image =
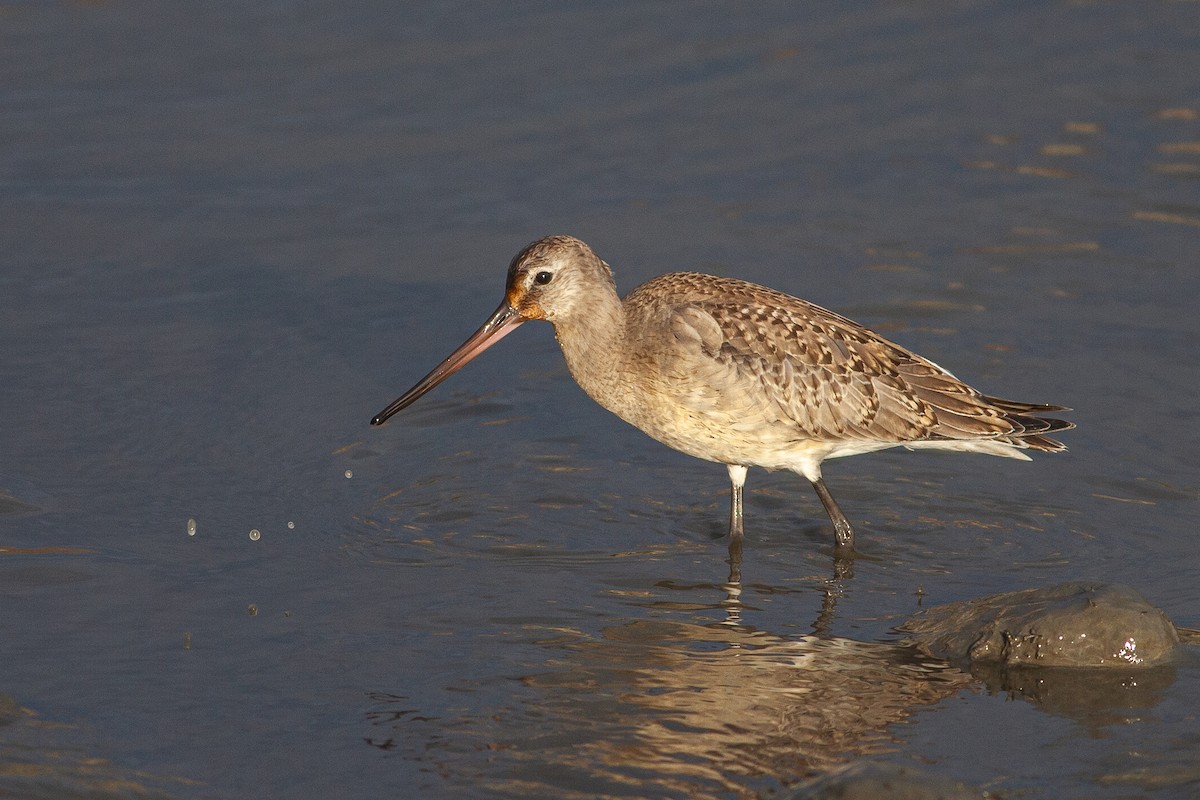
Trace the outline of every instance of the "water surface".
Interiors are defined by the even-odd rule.
[[[1195,793],[1200,670],[1191,651],[1168,671],[1129,677],[1098,698],[1004,691],[912,654],[892,628],[925,605],[1080,578],[1130,584],[1182,625],[1196,626],[1200,463],[1195,412],[1200,150],[1200,54],[1192,3],[871,3],[832,7],[585,3],[505,4],[98,3],[1,5],[0,308],[0,638],[0,785],[14,795],[66,797],[594,797],[766,795],[856,758],[892,759],[1020,797],[1188,797]],[[548,326],[529,325],[381,430],[366,422],[474,329],[499,300],[508,259],[528,241],[554,231],[580,235],[614,266],[622,291],[668,269],[697,269],[759,281],[836,309],[923,353],[991,394],[1076,407],[1069,453],[1025,463],[971,456],[889,453],[827,464],[827,482],[857,526],[864,553],[850,577],[833,575],[829,524],[808,485],[791,474],[750,473],[742,586],[727,586],[725,470],[667,450],[599,409],[570,381]]]

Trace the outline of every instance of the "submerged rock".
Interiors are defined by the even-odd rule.
[[[1097,735],[1107,727],[1137,720],[1161,704],[1176,678],[1175,668],[1169,663],[1151,668],[1129,667],[1122,669],[1109,667],[1085,668],[1008,667],[1000,665],[978,665],[972,668],[972,674],[985,683],[990,690],[1007,693],[1010,697],[1022,699],[1045,711],[1070,717]]]
[[[1150,667],[1167,662],[1180,640],[1172,622],[1131,588],[1118,585],[1069,583],[1058,586],[1005,593],[934,607],[901,626],[900,630],[912,634],[919,648],[936,657],[973,666],[1109,668]]]
[[[7,514],[26,514],[35,513],[41,510],[37,507],[28,503],[23,502],[15,497],[7,490],[0,488],[0,515]]]
[[[834,771],[798,787],[787,795],[788,800],[878,800],[883,797],[892,800],[981,800],[992,796],[979,789],[970,787],[963,783],[910,766],[877,762],[860,762]]]

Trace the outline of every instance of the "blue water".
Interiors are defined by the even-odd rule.
[[[857,758],[892,759],[1020,797],[1192,797],[1200,669],[1194,653],[1100,702],[1027,702],[900,649],[893,628],[922,606],[1080,578],[1130,584],[1181,625],[1196,627],[1200,464],[1196,408],[1200,211],[1200,44],[1191,3],[741,4],[44,3],[0,4],[0,637],[0,788],[24,797],[697,797],[768,794]],[[826,476],[867,552],[849,579],[832,580],[829,524],[809,487],[793,475],[750,473],[741,597],[727,587],[725,470],[671,452],[597,408],[569,379],[548,326],[528,325],[383,429],[367,421],[468,335],[499,302],[507,262],[526,242],[555,231],[583,237],[614,267],[622,291],[669,269],[696,269],[759,281],[838,310],[919,351],[990,394],[1075,407],[1069,453],[1025,463],[971,456],[889,453],[827,464]]]

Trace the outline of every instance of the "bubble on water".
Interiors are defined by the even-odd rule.
[[[287,526],[289,530],[291,530],[295,529],[295,525],[294,521],[288,521]]]
[[[353,478],[353,474],[352,470],[347,469],[344,474],[347,479]]]
[[[250,539],[254,541],[259,541],[261,534],[258,529],[252,529],[249,533]]]
[[[195,536],[197,529],[197,521],[193,518],[189,518],[187,521],[187,534],[190,536]]]

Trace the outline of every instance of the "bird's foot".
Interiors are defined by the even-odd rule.
[[[854,532],[848,521],[844,517],[834,521],[835,533],[835,541],[834,552],[835,558],[852,560],[855,554],[854,547]]]

